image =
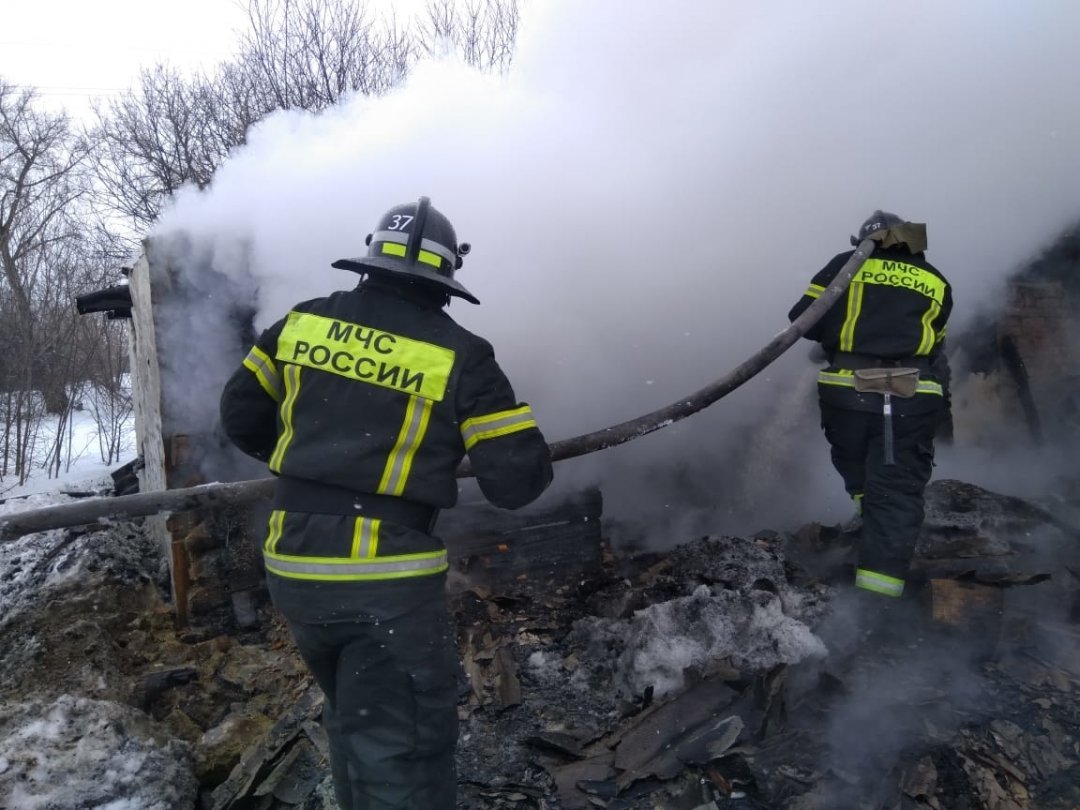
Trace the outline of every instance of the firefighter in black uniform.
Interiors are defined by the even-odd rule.
[[[388,210],[367,240],[367,255],[332,264],[363,275],[357,288],[301,303],[262,334],[222,391],[221,416],[225,433],[243,452],[265,461],[278,479],[263,554],[272,601],[286,618],[300,653],[325,694],[323,721],[329,738],[335,792],[342,810],[451,810],[455,808],[458,674],[460,670],[444,589],[448,561],[445,546],[432,532],[438,510],[455,505],[458,489],[455,471],[467,452],[482,494],[498,507],[519,508],[539,497],[553,479],[550,451],[528,405],[519,403],[488,342],[461,327],[443,310],[452,295],[479,303],[453,276],[468,251],[445,216],[424,199]]]
[[[946,324],[952,308],[951,287],[942,274],[925,259],[925,226],[879,210],[864,222],[852,245],[871,238],[876,245],[845,293],[806,335],[825,350],[829,365],[819,373],[818,386],[822,426],[831,448],[832,461],[856,505],[862,524],[855,581],[858,590],[900,598],[909,577],[910,562],[924,516],[924,490],[932,473],[935,433],[948,417],[948,367],[944,351]],[[788,315],[794,321],[820,294],[852,255],[850,250],[833,258],[812,280],[806,292]]]

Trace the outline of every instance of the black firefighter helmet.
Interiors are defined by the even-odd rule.
[[[883,247],[904,246],[913,254],[921,253],[926,250],[927,245],[926,224],[910,222],[893,213],[878,209],[862,223],[857,236],[851,236],[850,241],[853,246],[858,246],[863,240],[871,239]]]
[[[418,202],[399,205],[392,208],[381,217],[373,233],[368,234],[366,241],[368,247],[367,256],[338,260],[332,263],[332,267],[367,274],[388,274],[438,285],[451,295],[460,297],[475,304],[480,302],[462,284],[454,279],[454,274],[462,265],[462,257],[470,251],[469,243],[457,243],[455,230],[449,220],[430,204],[429,198],[421,197]]]
[[[862,223],[857,236],[851,236],[851,245],[856,246],[862,241],[882,233],[892,227],[903,224],[905,220],[895,214],[878,209]]]

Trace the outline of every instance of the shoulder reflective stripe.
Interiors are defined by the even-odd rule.
[[[275,401],[280,403],[282,398],[281,381],[274,361],[257,347],[253,346],[243,361],[243,365],[255,375],[260,385]]]
[[[433,405],[433,401],[414,396],[409,398],[402,424],[394,447],[388,457],[380,483],[376,490],[377,494],[402,495],[411,469],[412,461],[426,433]]]
[[[933,327],[933,323],[940,313],[941,307],[936,301],[931,300],[921,320],[922,326],[922,338],[919,347],[916,352],[917,355],[924,356],[929,355],[936,343],[936,334]]]
[[[840,370],[833,372],[819,370],[818,379],[819,384],[854,388],[854,374],[849,370]],[[935,394],[941,396],[945,395],[941,383],[929,380],[921,380],[917,383],[916,392],[923,394]]]
[[[923,268],[903,262],[886,260],[879,258],[869,258],[852,280],[856,282],[904,288],[928,297],[940,305],[944,302],[945,284],[943,279]]]
[[[538,427],[530,407],[527,405],[514,409],[490,414],[465,420],[461,425],[460,429],[466,450],[471,449],[477,442],[510,434],[530,428]]]
[[[381,247],[382,253],[397,256],[404,257],[406,254],[406,245],[393,242],[384,242]]]
[[[355,323],[314,314],[295,312],[290,313],[278,341],[276,360],[313,368],[346,378],[437,401],[444,398],[456,355],[452,349]]]
[[[282,535],[285,516],[285,512],[281,510],[273,510],[268,521],[268,534],[264,546],[264,552],[272,552],[276,551],[276,546]]]
[[[823,286],[811,283],[804,294],[805,296],[816,299],[824,291],[825,287]]]
[[[378,547],[379,531],[382,519],[357,517],[355,521],[352,546],[350,557],[355,558],[371,558],[376,556]]]
[[[839,348],[843,351],[852,351],[855,330],[861,311],[863,295],[863,284],[853,281],[849,287],[847,295],[847,305],[846,318],[840,332]]]
[[[858,568],[856,572],[855,586],[867,590],[893,597],[898,597],[902,595],[905,584],[904,580],[869,570]]]
[[[448,556],[445,550],[426,553],[380,557],[370,559],[309,557],[285,555],[264,551],[264,563],[268,571],[285,578],[325,581],[344,581],[387,580],[438,574],[448,570]]]
[[[280,408],[280,416],[283,427],[282,431],[268,464],[269,469],[275,472],[280,472],[286,451],[294,436],[293,411],[300,389],[301,367],[286,363],[284,370],[285,396]]]

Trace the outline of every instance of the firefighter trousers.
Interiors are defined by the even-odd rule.
[[[443,597],[392,619],[317,624],[288,623],[301,656],[325,694],[323,720],[328,739],[335,794],[341,810],[453,810],[456,802],[456,775],[454,757],[458,731],[457,704],[457,675],[459,667],[453,629]]]
[[[924,517],[924,490],[932,474],[935,432],[941,419],[942,409],[924,413],[896,415],[892,421],[895,464],[884,464],[883,418],[880,413],[856,411],[821,403],[822,426],[831,448],[832,463],[843,479],[846,491],[854,498],[861,496],[862,526],[858,552],[858,567],[903,581],[907,576]]]

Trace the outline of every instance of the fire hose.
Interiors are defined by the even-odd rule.
[[[873,240],[863,240],[832,281],[812,304],[762,348],[728,373],[705,387],[664,407],[628,421],[550,444],[552,459],[558,461],[585,455],[619,445],[659,430],[702,410],[733,391],[762,371],[809,331],[844,293],[853,277],[873,251]],[[270,498],[274,489],[274,477],[236,482],[217,482],[192,487],[82,500],[78,502],[12,513],[0,519],[0,543],[32,533],[94,523],[121,517],[136,517],[217,507],[240,505]],[[458,469],[457,477],[472,477],[467,459]]]

